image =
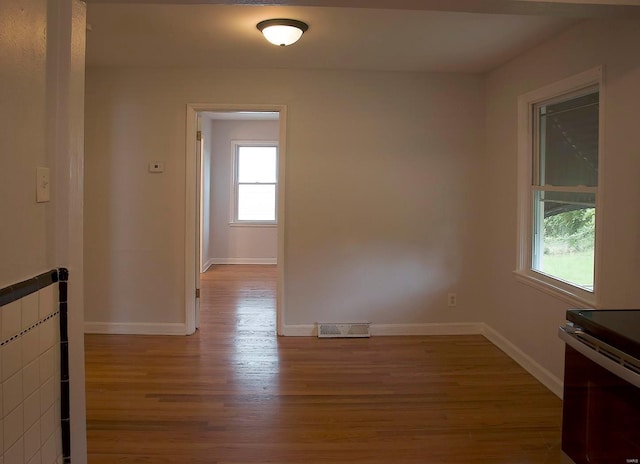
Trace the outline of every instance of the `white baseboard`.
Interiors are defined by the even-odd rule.
[[[203,265],[201,271],[203,273],[207,271],[214,263],[214,260],[212,259],[208,259]]]
[[[487,339],[504,352],[557,396],[562,400],[563,394],[563,382],[550,372],[535,361],[529,356],[495,330],[486,324],[483,324],[483,334]]]
[[[117,323],[95,322],[85,322],[85,333],[94,334],[125,334],[148,335],[186,335],[186,325],[182,323]]]
[[[207,261],[209,267],[210,266],[216,264],[222,265],[239,264],[269,265],[277,264],[277,258],[272,258],[213,258]]]
[[[404,336],[427,335],[458,335],[483,334],[483,323],[428,323],[426,324],[371,324],[370,329],[372,336]],[[282,336],[317,336],[317,328],[316,324],[307,324],[303,325],[284,325]]]
[[[373,324],[369,327],[373,336],[409,336],[432,335],[463,335],[482,334],[482,323],[424,323],[420,324]]]
[[[307,324],[303,325],[283,325],[282,335],[285,336],[298,337],[302,337],[317,336],[317,328],[316,324]]]

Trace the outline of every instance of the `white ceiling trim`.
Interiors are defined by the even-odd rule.
[[[640,0],[369,0],[365,3],[361,0],[87,0],[87,3],[117,3],[172,4],[193,5],[198,4],[229,5],[278,6],[303,6],[411,10],[423,10],[478,13],[509,14],[557,16],[571,18],[589,18],[600,17],[634,19],[640,19]]]

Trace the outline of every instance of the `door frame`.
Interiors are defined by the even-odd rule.
[[[185,184],[185,299],[185,330],[187,335],[193,334],[196,329],[196,318],[197,304],[195,292],[197,281],[196,273],[200,273],[199,246],[197,238],[199,224],[198,217],[198,184],[197,180],[201,173],[196,158],[197,117],[199,112],[244,112],[248,111],[263,112],[279,112],[278,200],[277,213],[278,220],[277,229],[277,282],[276,305],[276,328],[278,336],[283,334],[285,307],[285,261],[284,257],[285,225],[285,180],[286,152],[286,131],[287,109],[285,105],[234,104],[191,103],[186,105]]]

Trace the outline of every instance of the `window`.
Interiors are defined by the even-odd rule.
[[[278,147],[276,143],[251,143],[235,142],[234,147],[234,180],[233,184],[234,192],[233,198],[234,202],[232,223],[275,224],[277,220],[277,174],[278,166],[277,157]]]
[[[521,211],[519,228],[520,250],[518,273],[550,289],[588,304],[594,304],[596,249],[596,229],[599,163],[600,102],[599,71],[584,74],[521,98],[521,125],[526,124],[526,131],[520,130],[521,144],[520,207]],[[525,122],[522,117],[526,111]]]

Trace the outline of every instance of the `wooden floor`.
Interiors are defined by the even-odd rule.
[[[191,337],[159,336],[86,335],[87,417],[89,464],[116,463],[230,463],[491,463],[561,463],[559,446],[561,401],[482,336],[376,337],[365,339],[276,338],[275,334],[275,268],[270,266],[216,266],[204,275],[201,330]]]

